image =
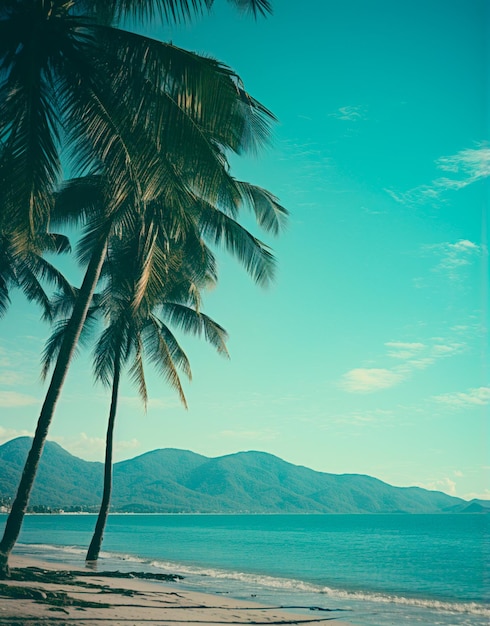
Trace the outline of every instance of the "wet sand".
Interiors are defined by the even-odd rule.
[[[307,614],[289,613],[280,607],[271,607],[220,596],[179,589],[178,581],[158,581],[124,577],[106,576],[102,573],[81,568],[65,567],[61,564],[13,555],[10,561],[13,578],[0,582],[0,626],[163,626],[188,625],[211,626],[227,624],[324,624],[329,622],[338,626],[349,626],[346,622],[339,620],[333,612],[312,610]]]

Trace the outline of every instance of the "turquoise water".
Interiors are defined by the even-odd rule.
[[[386,626],[390,624],[418,624],[424,626],[488,626],[490,615],[490,515],[325,515],[311,516],[289,515],[268,516],[170,515],[112,515],[109,519],[104,542],[102,568],[157,570],[183,574],[185,578],[183,585],[194,589],[223,593],[242,598],[253,596],[264,603],[304,608],[295,610],[309,611],[313,607],[340,611],[331,615],[360,626]],[[90,515],[33,515],[26,518],[17,550],[81,564],[96,518]]]

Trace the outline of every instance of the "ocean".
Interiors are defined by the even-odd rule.
[[[186,578],[177,585],[190,589],[248,599],[302,613],[325,611],[322,615],[343,620],[357,626],[419,625],[424,626],[488,626],[490,619],[490,515],[467,514],[455,515],[152,515],[128,514],[109,516],[99,569],[140,570],[181,574]],[[82,565],[95,521],[95,515],[27,515],[15,552]],[[1,515],[0,524],[2,529],[7,516]]]

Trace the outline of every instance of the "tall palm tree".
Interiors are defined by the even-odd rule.
[[[47,433],[103,264],[111,234],[125,229],[134,216],[134,207],[145,213],[156,194],[164,194],[167,210],[182,218],[188,206],[201,203],[201,227],[244,258],[250,249],[239,242],[248,238],[232,224],[229,215],[218,224],[208,208],[224,203],[230,210],[240,196],[228,173],[226,152],[254,149],[266,139],[272,115],[245,92],[238,77],[222,64],[115,27],[114,22],[126,16],[147,17],[163,7],[179,6],[179,2],[122,0],[104,3],[94,0],[6,0],[0,7],[0,141],[4,142],[6,212],[13,229],[25,238],[38,230],[38,225],[49,219],[51,191],[60,183],[62,153],[74,171],[102,173],[105,183],[104,203],[89,224],[90,255],[81,288],[59,352],[18,489],[0,544],[0,577],[8,575],[8,556],[18,536]],[[249,270],[264,261],[256,258],[248,261]],[[197,2],[181,3],[191,9],[206,4]],[[264,1],[237,4],[265,7]]]
[[[109,510],[112,487],[113,438],[121,374],[126,364],[130,364],[129,374],[136,384],[146,409],[148,397],[144,369],[144,357],[158,367],[159,371],[177,392],[183,404],[187,408],[186,398],[180,380],[179,369],[190,378],[191,370],[186,356],[169,326],[176,326],[187,333],[202,334],[222,354],[228,355],[225,344],[226,333],[222,327],[200,311],[200,288],[215,284],[216,276],[214,256],[204,246],[200,264],[189,264],[187,255],[180,249],[175,249],[161,236],[157,238],[154,260],[150,265],[143,295],[139,299],[135,293],[141,289],[140,279],[148,260],[144,234],[140,231],[130,240],[113,239],[103,270],[104,289],[93,302],[91,319],[98,314],[103,316],[106,325],[95,347],[94,371],[96,379],[111,388],[111,399],[106,439],[103,496],[92,539],[86,557],[86,561],[97,561]],[[43,373],[47,372],[59,346],[65,324],[61,322],[45,348]],[[71,305],[72,299],[64,297],[58,303],[57,310],[63,312]]]

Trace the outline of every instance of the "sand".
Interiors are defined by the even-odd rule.
[[[0,583],[0,626],[163,626],[188,625],[211,626],[229,624],[322,624],[329,622],[338,626],[349,626],[330,612],[311,610],[309,614],[288,613],[279,607],[271,607],[221,596],[190,591],[179,588],[178,583],[103,576],[99,573],[71,567],[65,568],[59,564],[24,557],[12,556],[10,562],[13,578]],[[14,580],[23,572],[36,580]],[[51,572],[57,576],[56,582],[46,582]],[[65,569],[71,572],[71,576],[59,576]]]

